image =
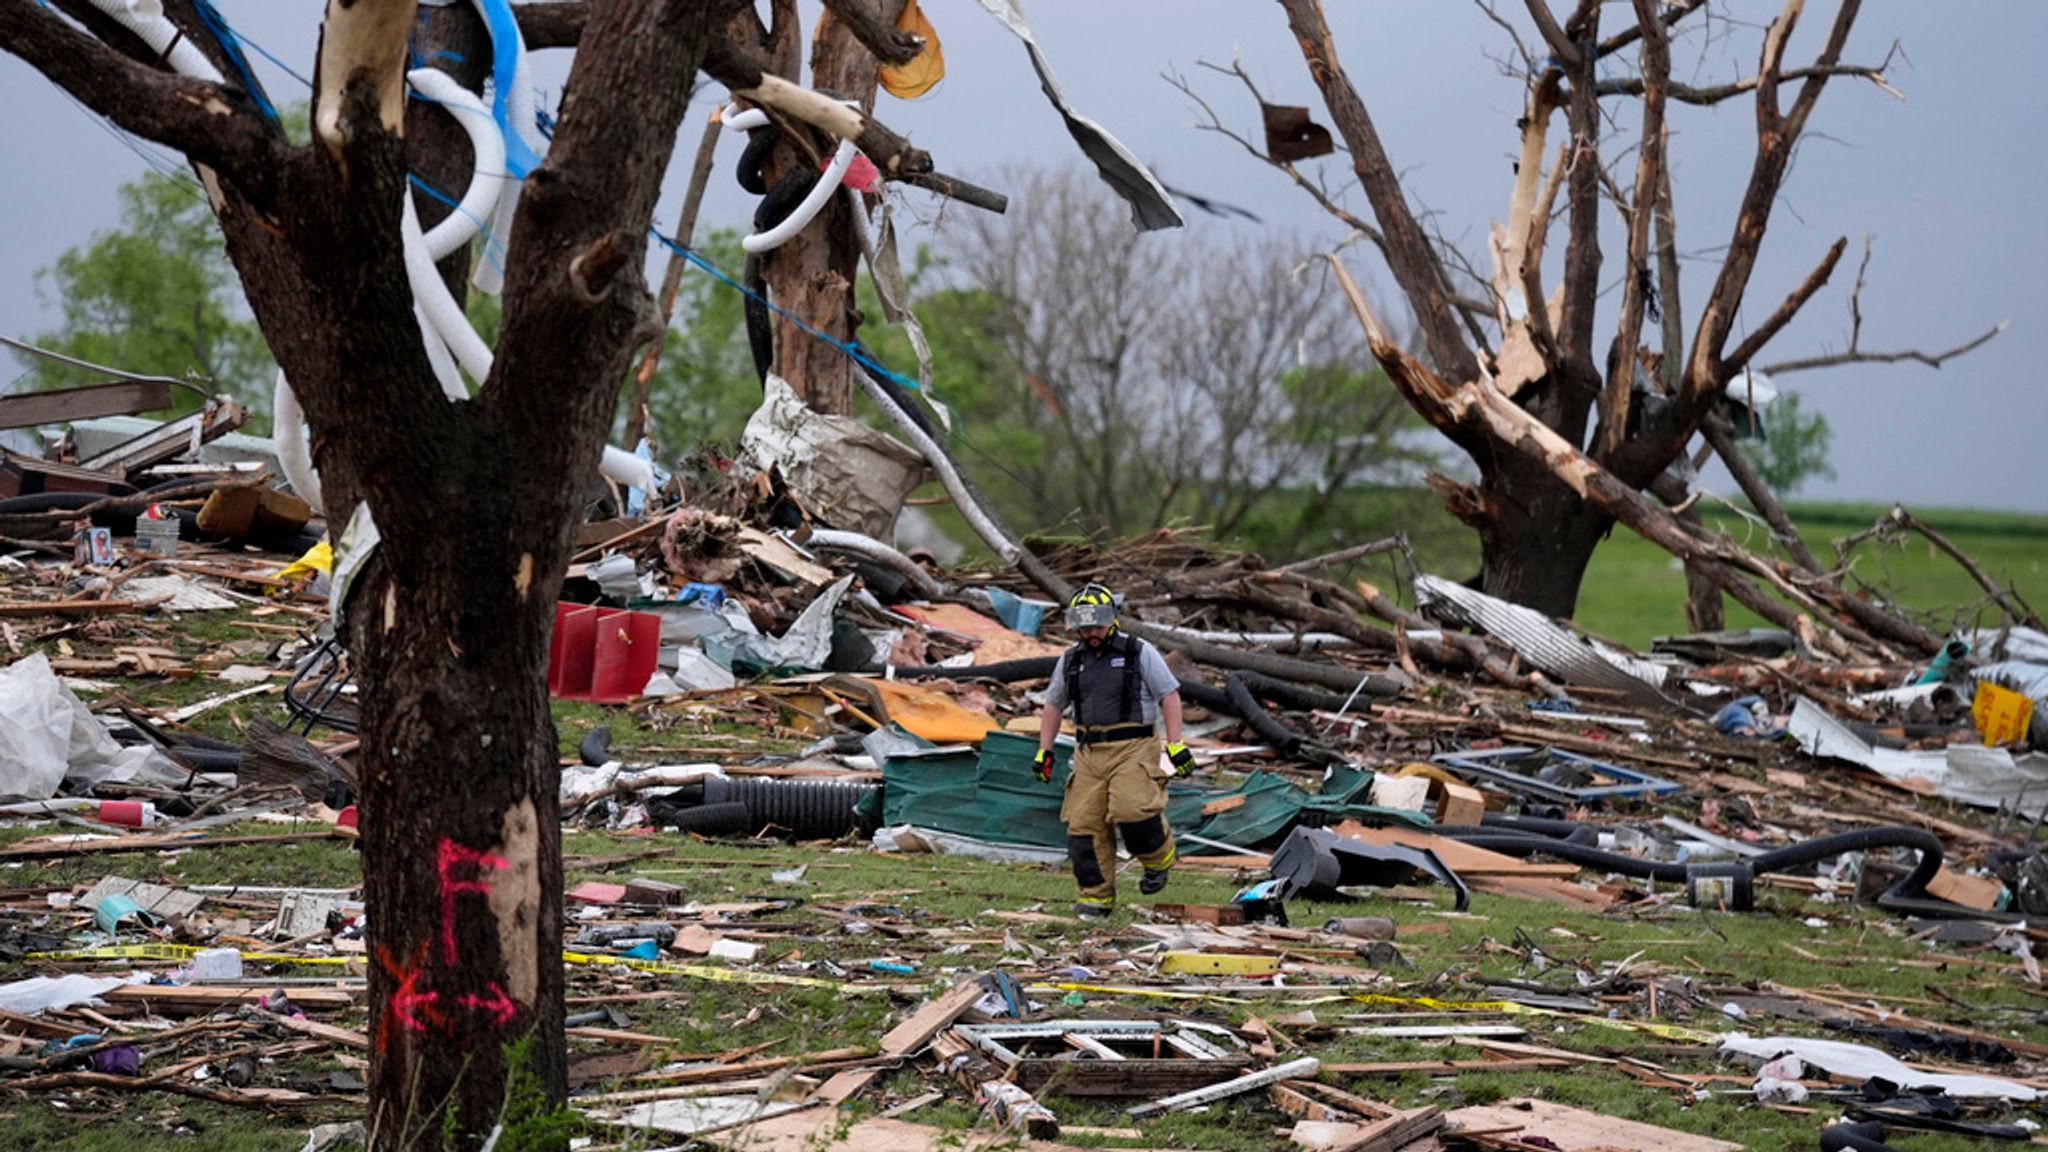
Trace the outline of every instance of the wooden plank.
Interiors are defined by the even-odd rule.
[[[1572,1064],[1592,1064],[1611,1065],[1619,1062],[1615,1059],[1533,1044],[1478,1038],[1453,1038],[1452,1043],[1476,1046],[1490,1053],[1499,1053],[1510,1057],[1560,1060]]]
[[[892,1065],[928,1045],[938,1033],[949,1027],[981,998],[985,991],[977,981],[964,981],[937,998],[928,1002],[882,1037],[881,1053]],[[883,1068],[851,1069],[837,1073],[823,1084],[815,1095],[817,1099],[836,1106],[869,1087],[889,1069]]]
[[[986,993],[979,982],[970,980],[961,982],[937,999],[927,1002],[915,1013],[883,1036],[880,1047],[884,1055],[909,1055],[929,1044],[938,1033],[950,1026]]]
[[[300,1016],[287,1016],[275,1014],[266,1014],[266,1020],[288,1030],[366,1052],[370,1046],[368,1036],[362,1032],[310,1020]]]
[[[80,387],[0,396],[0,428],[17,428],[119,415],[132,415],[171,407],[170,382],[161,380],[147,381],[123,381]]]
[[[1468,879],[1468,886],[1475,891],[1565,904],[1602,912],[1614,903],[1614,897],[1598,890],[1585,888],[1556,877],[1528,876],[1479,876]]]
[[[1620,1150],[1624,1152],[1735,1152],[1743,1145],[1529,1098],[1516,1098],[1489,1105],[1462,1108],[1448,1114],[1446,1120],[1462,1129],[1518,1129],[1523,1136],[1542,1136],[1564,1152],[1598,1149]]]
[[[122,985],[101,993],[101,998],[113,1003],[140,1004],[153,1011],[167,1014],[176,1010],[213,1011],[223,1007],[239,1005],[255,1005],[265,997],[284,994],[295,1007],[319,1010],[345,1010],[366,997],[366,989],[302,986],[210,986]]]
[[[1321,1064],[1315,1057],[1304,1057],[1290,1062],[1243,1075],[1230,1080],[1130,1107],[1125,1111],[1129,1115],[1138,1118],[1191,1108],[1221,1100],[1289,1079],[1315,1076]]]
[[[1456,1075],[1468,1072],[1516,1072],[1569,1067],[1571,1062],[1553,1058],[1527,1058],[1503,1060],[1440,1060],[1354,1063],[1326,1063],[1323,1068],[1324,1073],[1355,1077],[1402,1076],[1417,1073],[1432,1075]]]
[[[0,849],[0,859],[44,859],[150,851],[181,850],[239,845],[292,843],[316,840],[346,838],[332,829],[317,832],[268,835],[239,835],[206,838],[174,835],[128,836],[112,839],[59,842],[49,840],[25,841]]]
[[[878,1117],[851,1123],[832,1109],[815,1108],[769,1118],[704,1137],[704,1144],[746,1152],[884,1152],[1075,1152],[1072,1145],[1019,1139],[1015,1133],[1004,1131],[962,1131]],[[1124,1152],[1145,1152],[1140,1148]]]
[[[76,599],[43,601],[14,601],[0,602],[0,617],[32,617],[46,615],[96,615],[129,613],[142,611],[167,601],[168,596],[136,600],[109,599],[105,600]]]
[[[1335,1152],[1393,1152],[1412,1142],[1431,1135],[1444,1126],[1445,1116],[1441,1109],[1434,1106],[1425,1106],[1371,1122],[1349,1141],[1338,1146]]]

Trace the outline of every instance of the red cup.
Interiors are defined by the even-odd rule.
[[[143,802],[131,801],[102,801],[99,805],[97,814],[99,821],[103,823],[128,827],[140,828],[145,826],[145,806]]]

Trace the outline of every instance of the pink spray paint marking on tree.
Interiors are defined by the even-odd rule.
[[[488,870],[508,868],[510,863],[504,858],[458,844],[444,837],[439,846],[438,861],[442,909],[441,935],[444,964],[453,968],[460,961],[455,928],[456,901],[463,894],[489,896],[490,886],[484,875]],[[469,876],[457,877],[458,870],[469,870]]]

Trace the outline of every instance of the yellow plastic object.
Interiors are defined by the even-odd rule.
[[[280,578],[291,580],[309,579],[319,573],[332,573],[333,555],[330,543],[324,539],[277,573]]]
[[[918,0],[908,0],[897,21],[898,29],[922,36],[926,42],[923,51],[902,66],[883,66],[879,73],[880,83],[890,94],[902,99],[913,99],[926,93],[944,77],[945,69],[940,42],[930,21],[921,11]]]
[[[1996,746],[2022,741],[2027,738],[2034,704],[2028,696],[1985,680],[1978,684],[1973,703],[1972,718],[1987,745]]]
[[[1168,951],[1161,955],[1160,970],[1162,974],[1219,975],[1251,977],[1271,975],[1279,970],[1279,958],[1267,955],[1198,952],[1194,951]]]
[[[875,717],[884,723],[892,721],[919,737],[937,744],[978,743],[990,732],[999,730],[999,725],[989,715],[969,710],[944,693],[907,683],[866,678],[835,677],[826,684],[834,689],[857,690],[875,698],[884,716]]]
[[[1404,778],[1422,777],[1444,785],[1465,784],[1463,779],[1438,765],[1419,762],[1412,762],[1403,765],[1391,774],[1397,777]]]

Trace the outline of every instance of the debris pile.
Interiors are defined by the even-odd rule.
[[[725,1146],[936,1146],[936,1130],[905,1118],[950,1100],[971,1106],[991,1140],[1077,1133],[1137,1147],[1168,1112],[1246,1109],[1305,1148],[1739,1147],[1518,1092],[1462,1107],[1454,1086],[1469,1075],[1609,1073],[1695,1109],[1732,1094],[1746,1107],[1985,1135],[2025,1134],[2048,1044],[2025,1004],[2041,995],[2032,919],[2048,911],[2048,862],[2035,847],[2048,799],[2048,766],[2031,714],[2048,695],[2048,638],[2031,619],[1958,632],[1909,662],[1769,628],[1666,638],[1639,654],[1411,567],[1403,596],[1317,574],[1398,540],[1279,568],[1166,531],[1110,549],[1043,544],[1035,554],[1052,581],[1116,586],[1128,627],[1160,645],[1180,682],[1197,772],[1168,789],[1182,867],[1166,895],[1098,926],[1053,911],[1066,847],[1058,789],[1033,774],[1039,706],[1066,635],[1053,590],[1008,570],[946,569],[867,536],[817,524],[773,471],[703,481],[686,506],[586,527],[558,616],[549,683],[583,731],[559,798],[570,849],[565,940],[575,1108],[597,1121]],[[324,634],[329,557],[285,495],[240,467],[144,495],[122,478],[39,511],[1,503],[11,542],[0,568],[0,783],[8,829],[0,863],[31,879],[0,901],[0,1086],[21,1094],[158,1092],[345,1123],[367,1063],[365,912],[352,869],[355,687],[342,649]],[[1842,962],[1835,924],[1896,941],[1906,960],[2013,993],[1980,1016],[1970,994],[1929,985],[1924,996],[1793,985],[1756,953],[1696,951],[1746,917],[1811,925],[1792,953],[1816,966]],[[648,1025],[717,991],[844,999],[864,1022],[834,1040],[706,1047]],[[218,849],[331,853],[345,874],[334,885],[168,876]],[[909,856],[928,852],[1031,881],[1042,894],[939,914],[922,907],[945,882]],[[1615,959],[1586,937],[1587,924],[1687,932]],[[728,1035],[793,1009],[751,995],[715,997]],[[850,892],[819,877],[894,864],[907,878]],[[864,1094],[890,1103],[848,1130],[836,1107]],[[169,549],[142,529],[153,506],[181,527]]]

